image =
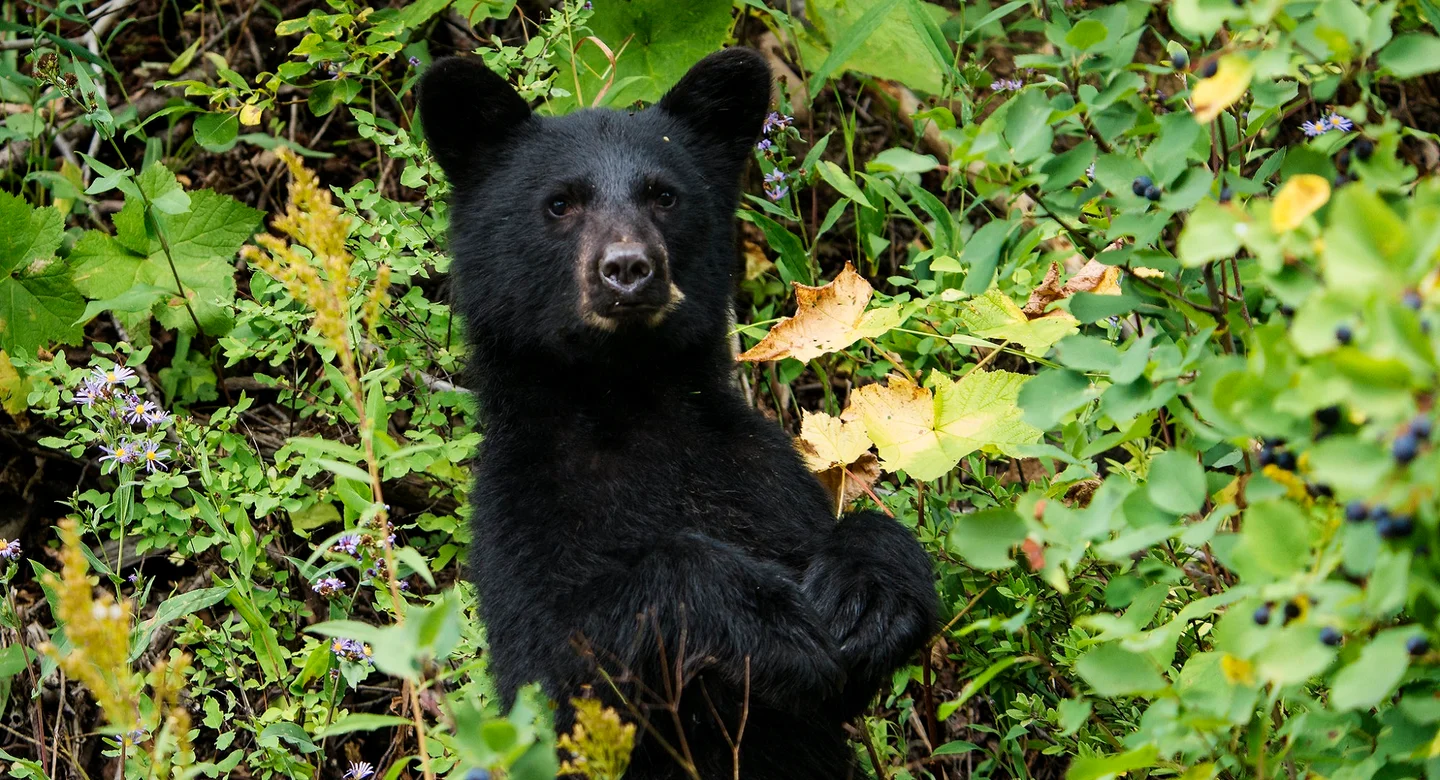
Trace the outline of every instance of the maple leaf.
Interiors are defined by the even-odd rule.
[[[1057,341],[1078,331],[1078,321],[1066,312],[1062,311],[1032,319],[1001,290],[994,288],[968,301],[960,313],[960,319],[969,331],[982,338],[1015,342],[1031,354],[1043,354]]]
[[[1023,422],[1016,400],[1020,389],[1030,377],[1003,371],[972,371],[956,381],[938,377],[934,393],[903,378],[891,375],[886,385],[869,384],[854,392],[842,420],[862,420],[870,438],[878,447],[884,469],[905,471],[918,480],[931,481],[949,472],[964,456],[988,446],[1004,451],[1037,441],[1042,432]]]
[[[796,314],[777,323],[757,345],[739,356],[739,360],[756,362],[792,358],[806,362],[827,353],[844,349],[861,339],[879,336],[902,323],[899,307],[865,310],[873,294],[873,288],[847,263],[843,271],[830,283],[817,287],[795,283],[797,306]]]
[[[831,496],[837,517],[846,504],[863,496],[880,475],[878,459],[869,451],[872,444],[861,421],[848,421],[821,413],[803,412],[801,434],[795,440],[795,446],[801,453],[808,467],[814,473]]]

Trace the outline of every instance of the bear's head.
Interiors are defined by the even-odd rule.
[[[475,58],[449,58],[434,63],[419,85],[420,116],[430,148],[451,182],[450,245],[455,301],[478,345],[500,355],[539,355],[545,359],[577,362],[642,354],[654,358],[723,343],[737,266],[733,231],[741,177],[759,136],[770,99],[770,73],[760,55],[733,47],[703,58],[656,105],[637,111],[586,109],[556,117],[536,115],[510,85]]]

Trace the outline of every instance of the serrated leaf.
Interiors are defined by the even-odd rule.
[[[635,101],[655,101],[702,57],[720,48],[731,30],[731,4],[729,0],[700,0],[679,4],[666,0],[632,0],[628,2],[597,4],[588,24],[593,34],[605,43],[618,58],[612,72],[604,53],[592,44],[582,45],[574,57],[579,60],[580,90],[579,101],[588,106],[600,92],[609,77],[613,76],[611,87],[605,95],[605,104],[620,106]],[[561,69],[568,74],[571,68],[567,62]]]
[[[1019,344],[1029,353],[1042,355],[1056,342],[1078,331],[1078,322],[1067,313],[1061,311],[1032,320],[1028,318],[1018,305],[999,289],[992,289],[983,295],[968,301],[960,313],[961,322],[974,335],[993,340],[1004,340]]]
[[[868,384],[855,392],[842,419],[863,421],[871,440],[878,446],[885,469],[905,471],[918,480],[933,480],[951,470],[960,459],[981,448],[992,447],[1005,451],[1037,441],[1042,432],[1023,422],[1016,398],[1027,377],[1002,371],[973,371],[958,380],[938,379],[935,393],[892,375],[886,385]]]
[[[803,411],[801,433],[797,440],[797,444],[811,471],[819,472],[853,463],[870,449],[871,442],[862,423],[855,420],[848,421],[825,414]]]
[[[873,294],[873,287],[848,264],[831,283],[817,287],[794,283],[797,302],[796,314],[777,323],[757,345],[739,356],[741,361],[766,361],[787,358],[808,361],[827,353],[845,349],[860,339],[878,336],[901,324],[900,308],[883,308],[866,311],[866,307]]]
[[[63,216],[53,207],[34,209],[24,199],[0,191],[0,350],[13,353],[20,349],[30,353],[53,342],[78,343],[83,335],[75,321],[84,311],[84,300],[71,281],[67,266],[53,255],[62,242]]]
[[[230,322],[225,306],[232,302],[236,291],[233,262],[238,250],[259,227],[261,213],[229,197],[206,189],[190,193],[191,210],[185,214],[156,215],[168,238],[174,264],[202,327],[209,333],[224,333]],[[177,284],[159,240],[150,239],[148,254],[137,253],[116,239],[98,231],[88,231],[77,242],[71,256],[75,286],[89,298],[104,300],[114,299],[141,284],[170,290]],[[156,304],[155,315],[164,326],[192,333],[194,327],[177,294]],[[81,313],[78,308],[71,321]]]

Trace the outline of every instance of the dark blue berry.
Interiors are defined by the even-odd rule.
[[[1295,454],[1287,450],[1283,450],[1275,453],[1275,463],[1278,467],[1287,471],[1295,471],[1297,467],[1297,460]]]
[[[1367,518],[1369,511],[1363,502],[1359,500],[1355,500],[1348,503],[1345,508],[1345,520],[1356,523],[1362,522]]]
[[[1296,312],[1293,307],[1285,304],[1281,304],[1278,309],[1281,315],[1287,318],[1293,318]]]
[[[1300,616],[1302,610],[1299,604],[1295,601],[1291,601],[1286,603],[1283,610],[1284,622],[1287,624]]]
[[[1387,518],[1376,523],[1376,530],[1383,539],[1399,539],[1407,537],[1413,533],[1414,529],[1413,519],[1407,516]]]
[[[1406,642],[1406,648],[1408,653],[1413,656],[1423,655],[1428,652],[1430,648],[1430,644],[1427,638],[1422,635],[1416,635],[1408,638]]]
[[[1262,446],[1272,449],[1278,449],[1284,447],[1286,441],[1282,438],[1276,437],[1266,437],[1261,439]]]
[[[1335,339],[1342,345],[1349,345],[1353,339],[1353,331],[1349,325],[1342,324],[1335,329]]]
[[[1359,138],[1352,146],[1355,156],[1364,161],[1370,159],[1374,151],[1374,146],[1373,142],[1365,138]]]
[[[1396,437],[1392,445],[1392,455],[1399,464],[1403,465],[1410,463],[1418,454],[1420,444],[1417,436],[1412,432],[1406,432]]]
[[[1333,498],[1334,494],[1333,490],[1329,485],[1321,483],[1306,483],[1307,492],[1313,497],[1318,498]]]
[[[1332,626],[1325,626],[1320,633],[1320,641],[1326,645],[1332,647],[1339,646],[1343,641],[1343,636],[1341,632]]]
[[[1268,447],[1264,447],[1259,451],[1258,462],[1262,468],[1272,464],[1275,462],[1275,451]]]
[[[1256,609],[1253,615],[1254,622],[1259,625],[1267,625],[1271,618],[1273,604],[1267,602]]]
[[[1421,440],[1428,440],[1431,436],[1433,432],[1433,422],[1429,417],[1421,415],[1410,422],[1409,431]]]
[[[1132,183],[1132,190],[1136,196],[1143,197],[1148,189],[1153,185],[1152,179],[1148,176],[1143,175],[1136,178]]]
[[[1316,411],[1314,415],[1317,422],[1321,425],[1327,427],[1331,427],[1339,423],[1341,418],[1341,410],[1339,406],[1329,406]]]
[[[1233,192],[1229,186],[1222,186],[1219,193],[1219,203],[1229,203],[1233,197]]]
[[[464,780],[491,780],[491,774],[487,769],[481,768],[470,769],[464,777]]]
[[[1199,72],[1199,75],[1204,78],[1209,78],[1214,76],[1218,70],[1218,59],[1211,59],[1202,66]]]
[[[1172,66],[1178,70],[1182,70],[1188,67],[1189,63],[1188,55],[1183,50],[1172,55],[1171,60]]]
[[[1153,185],[1148,186],[1144,192],[1144,197],[1151,201],[1157,201],[1161,198],[1163,191],[1158,185],[1151,184]]]
[[[1402,301],[1405,306],[1413,310],[1418,311],[1423,307],[1423,299],[1417,290],[1408,290],[1403,293]]]

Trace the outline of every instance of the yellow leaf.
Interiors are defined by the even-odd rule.
[[[742,250],[745,260],[745,280],[750,281],[758,278],[775,267],[773,262],[769,260],[761,246],[755,242],[745,241],[742,246]]]
[[[960,320],[972,334],[983,338],[1009,341],[1019,344],[1029,353],[1042,355],[1057,341],[1078,331],[1078,321],[1067,312],[1061,311],[1031,319],[1002,291],[993,287],[990,291],[967,302],[960,313]]]
[[[1220,113],[1240,99],[1248,89],[1254,69],[1250,61],[1241,55],[1226,55],[1220,59],[1215,75],[1197,82],[1192,91],[1193,116],[1199,124],[1207,124],[1215,119]]]
[[[260,123],[263,111],[260,107],[252,103],[246,103],[241,108],[239,114],[239,120],[243,125],[250,126],[254,126]]]
[[[1254,665],[1248,661],[1227,653],[1221,658],[1221,665],[1224,676],[1229,683],[1237,685],[1252,685],[1255,679],[1254,672]]]
[[[754,347],[739,356],[742,361],[769,361],[787,358],[808,361],[827,353],[844,349],[862,338],[874,338],[899,325],[903,317],[898,306],[865,311],[874,289],[847,263],[843,271],[830,283],[817,287],[795,284],[797,307],[795,316],[783,319]]]
[[[1029,377],[1002,371],[973,371],[958,380],[937,379],[935,393],[892,375],[886,385],[868,384],[855,392],[842,420],[862,419],[871,440],[878,446],[886,470],[904,470],[917,480],[931,481],[950,471],[960,459],[981,448],[993,447],[1006,451],[1038,440],[1042,432],[1023,422],[1016,399],[1020,388]]]
[[[1160,278],[1165,277],[1165,273],[1157,269],[1143,266],[1131,268],[1133,275],[1143,278]]]
[[[862,423],[858,421],[848,421],[822,413],[803,412],[801,431],[797,444],[805,458],[807,465],[812,471],[819,472],[853,463],[869,450],[871,442]]]
[[[1296,174],[1288,179],[1275,196],[1270,215],[1272,228],[1278,233],[1288,232],[1298,227],[1312,214],[1328,202],[1331,192],[1330,183],[1323,177],[1313,174]]]
[[[5,351],[0,351],[0,406],[20,423],[23,429],[27,424],[22,415],[27,406],[27,398],[30,388],[30,382],[20,376]]]

